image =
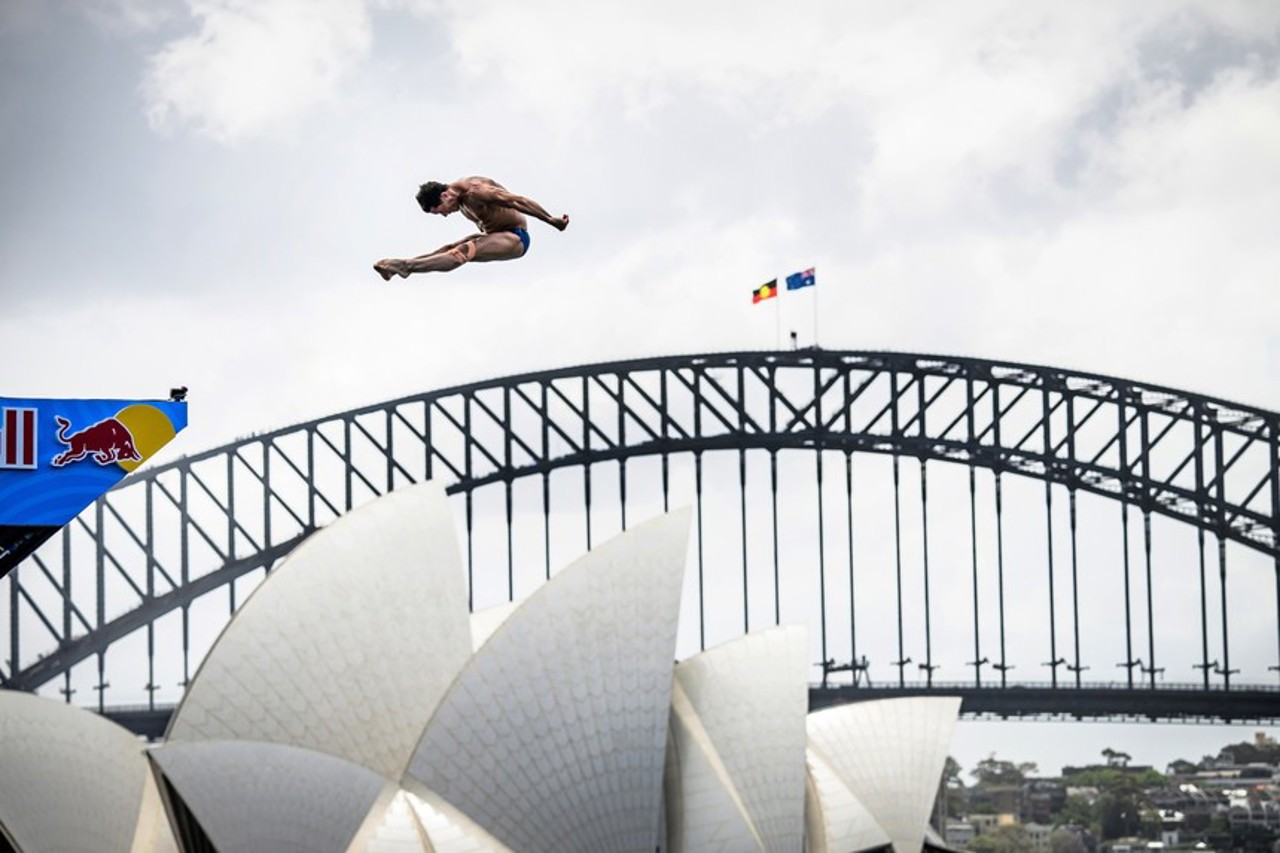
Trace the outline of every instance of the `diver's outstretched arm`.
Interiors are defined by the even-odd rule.
[[[467,186],[466,193],[480,201],[489,202],[513,209],[519,212],[533,217],[561,231],[568,227],[569,215],[554,217],[538,203],[526,197],[512,193],[502,188],[486,184],[474,183]]]

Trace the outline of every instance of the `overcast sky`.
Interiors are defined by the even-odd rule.
[[[1273,2],[775,2],[348,0],[5,0],[0,4],[0,167],[5,194],[0,231],[0,393],[9,396],[151,397],[188,384],[191,426],[168,453],[202,451],[237,437],[396,396],[529,370],[632,357],[776,346],[778,327],[815,342],[811,294],[753,307],[750,292],[764,280],[816,266],[822,347],[933,352],[1038,363],[1159,383],[1273,409],[1280,408],[1280,5]],[[535,221],[526,258],[386,284],[370,269],[374,259],[423,253],[467,232],[461,217],[424,217],[412,199],[418,183],[485,174],[573,219],[563,235]],[[1134,759],[1158,763],[1211,751],[1188,727],[1077,727],[1071,755],[1051,751],[1054,726],[968,729],[958,755],[966,766],[989,752],[1050,767],[1151,738]]]

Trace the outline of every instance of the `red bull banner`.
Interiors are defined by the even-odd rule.
[[[0,397],[0,576],[49,535],[78,515],[81,511],[154,454],[187,425],[186,402],[70,399],[21,399]]]

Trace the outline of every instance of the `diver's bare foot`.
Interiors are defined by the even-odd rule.
[[[562,232],[566,229],[569,223],[569,216],[566,214],[560,217],[559,219],[552,222],[553,227]]]
[[[373,267],[378,273],[384,281],[390,281],[393,276],[399,272],[393,265],[393,262],[389,259],[384,259],[375,263]]]

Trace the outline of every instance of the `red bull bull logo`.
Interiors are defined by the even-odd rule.
[[[51,461],[52,467],[60,467],[90,457],[100,466],[125,461],[139,461],[143,458],[138,451],[131,431],[116,417],[108,417],[69,435],[71,424],[69,420],[60,416],[54,416],[59,427],[57,435],[58,441],[67,446],[66,450],[56,455]]]

